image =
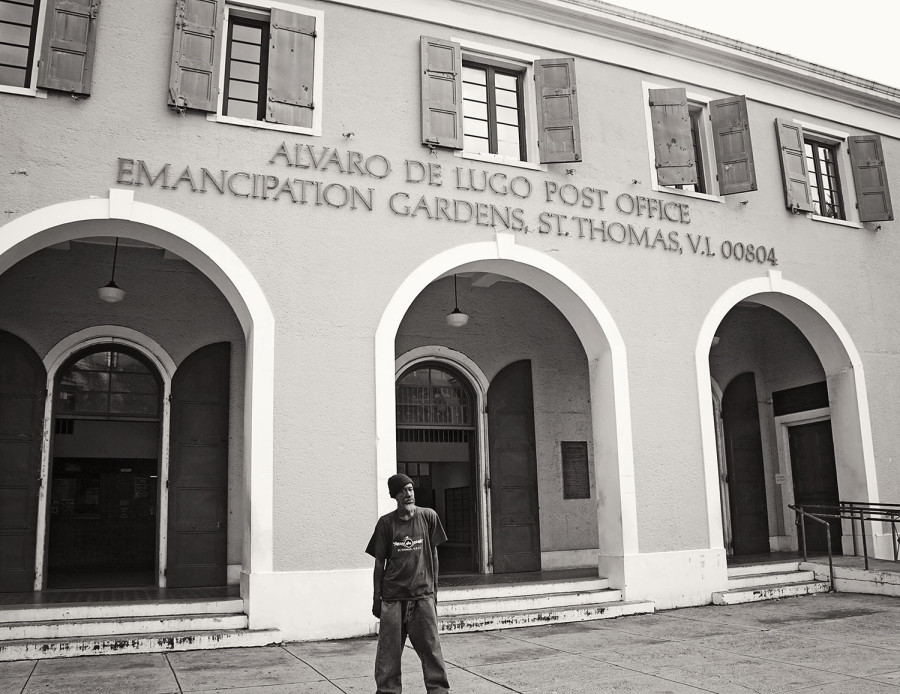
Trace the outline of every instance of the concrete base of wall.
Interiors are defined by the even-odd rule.
[[[641,554],[619,558],[622,568],[619,573],[623,582],[617,585],[610,574],[610,586],[623,589],[625,601],[652,600],[658,609],[663,609],[710,604],[713,592],[725,590],[728,581],[725,549],[699,549],[686,551]]]
[[[593,568],[597,566],[597,561],[598,549],[580,549],[576,550],[569,550],[541,552],[541,570],[575,569],[573,568]]]

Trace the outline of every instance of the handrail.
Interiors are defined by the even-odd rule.
[[[817,522],[825,525],[826,529],[826,543],[828,554],[830,585],[830,592],[836,592],[834,574],[831,539],[831,530],[830,523],[819,516],[822,515],[831,518],[830,514],[813,514],[806,511],[797,505],[789,504],[789,508],[795,511],[798,515],[801,527],[804,563],[808,561],[807,552],[807,548],[804,517],[808,517]]]
[[[839,501],[839,507],[843,518],[848,518],[851,522],[851,531],[853,539],[854,554],[857,554],[856,535],[856,520],[860,521],[860,534],[862,539],[865,567],[868,571],[869,566],[865,527],[865,522],[887,522],[891,524],[892,546],[894,561],[900,560],[900,531],[898,531],[898,523],[900,523],[900,504],[873,502]]]

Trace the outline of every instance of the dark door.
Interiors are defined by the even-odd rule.
[[[789,427],[789,441],[795,504],[803,506],[809,505],[838,506],[839,498],[832,432],[830,419],[813,423]],[[827,536],[825,526],[806,518],[805,529],[808,551],[827,552]],[[841,524],[839,519],[830,519],[833,552],[840,554],[842,550],[841,535]]]
[[[766,553],[770,552],[765,482],[757,396],[754,375],[749,372],[740,375],[731,382],[723,394],[722,411],[732,530],[733,552],[737,555]]]
[[[37,511],[40,480],[41,448],[46,373],[43,364],[32,348],[19,338],[0,330],[0,591],[9,592],[32,591],[34,587]]]
[[[171,443],[169,489],[167,587],[215,586],[226,584],[227,562],[227,506],[230,343],[216,343],[197,350],[179,366],[172,383]]]
[[[493,565],[495,573],[537,571],[541,569],[539,515],[531,361],[523,360],[509,365],[499,372],[491,384],[488,393],[488,407],[490,454],[491,518],[493,549]]]

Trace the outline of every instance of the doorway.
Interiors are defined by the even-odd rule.
[[[157,571],[159,512],[159,480],[162,385],[159,373],[140,353],[125,346],[102,345],[77,353],[62,366],[56,377],[53,407],[53,438],[50,472],[46,552],[46,587],[65,589],[155,586]]]
[[[410,476],[416,489],[416,505],[435,509],[449,539],[438,547],[441,574],[476,572],[478,557],[475,489],[477,438],[475,411],[476,400],[473,388],[459,372],[442,363],[426,362],[417,364],[404,372],[396,382],[397,424],[397,471]]]
[[[788,427],[791,467],[795,504],[801,506],[821,506],[838,507],[839,495],[831,423],[830,419]],[[805,522],[805,533],[808,551],[827,552],[827,534],[824,526],[814,522]],[[829,519],[832,553],[842,554],[841,519]],[[802,543],[802,537],[797,541]]]

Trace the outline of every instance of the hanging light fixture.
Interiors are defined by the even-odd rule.
[[[469,315],[460,311],[458,307],[457,276],[458,275],[454,274],[454,308],[452,312],[446,315],[446,321],[449,326],[454,327],[463,327],[468,323]]]
[[[117,286],[114,281],[118,244],[118,237],[115,238],[115,244],[111,280],[107,285],[100,287],[97,291],[100,299],[106,302],[113,303],[121,301],[125,296],[125,291]]]

